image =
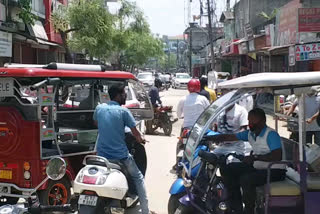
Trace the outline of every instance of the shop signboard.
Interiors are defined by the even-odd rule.
[[[301,32],[320,32],[320,8],[299,8],[298,11],[298,31]]]
[[[255,51],[255,45],[254,40],[250,40],[249,42],[248,40],[249,46],[249,52],[251,52]]]
[[[295,47],[294,46],[290,46],[289,49],[289,66],[295,66],[296,59],[295,58]]]
[[[299,0],[293,0],[288,3],[282,7],[280,9],[280,17],[279,21],[278,34],[277,45],[280,46],[292,44],[296,44],[297,38],[297,18],[298,8],[299,8],[303,7]]]
[[[248,53],[248,46],[246,41],[239,44],[239,53],[242,55],[244,55]]]
[[[301,61],[316,60],[320,59],[320,43],[314,43],[312,44],[296,45],[295,50],[296,61]]]
[[[12,57],[12,35],[13,34],[1,31],[0,32],[0,57]]]

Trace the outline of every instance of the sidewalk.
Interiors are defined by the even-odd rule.
[[[287,131],[287,122],[285,121],[278,121],[278,132],[281,137],[289,138],[289,137],[291,133],[292,132]],[[273,116],[267,115],[267,125],[271,128],[275,129],[275,119],[274,121]]]

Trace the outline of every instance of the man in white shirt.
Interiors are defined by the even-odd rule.
[[[188,82],[188,91],[191,93],[182,99],[180,101],[177,108],[177,114],[178,118],[183,118],[184,116],[184,121],[183,126],[181,130],[180,136],[182,136],[183,130],[186,129],[191,129],[196,122],[199,117],[202,113],[210,104],[208,100],[205,96],[197,94],[199,93],[201,88],[199,79],[193,79]],[[177,156],[179,152],[184,147],[182,139],[177,142],[176,152]],[[177,158],[177,163],[173,166],[173,170],[176,170],[177,165],[179,161],[179,158]]]
[[[239,105],[240,104],[234,104],[219,116],[218,115],[217,122],[216,131],[217,131],[223,134],[237,133],[246,130],[248,125],[248,112],[244,107]],[[242,142],[235,143],[231,143],[223,144],[217,147],[214,151],[214,153],[219,154],[227,154],[235,152],[241,155],[250,154],[251,148],[252,150],[251,146],[247,143],[240,141]]]
[[[310,92],[305,97],[305,115],[306,119],[312,118],[318,111],[320,108],[320,97],[316,93],[316,89],[311,88]],[[319,127],[316,123],[315,121],[311,122],[307,124],[306,131],[306,143],[312,143],[312,139],[314,136],[314,143],[320,145],[320,134]],[[287,115],[291,115],[296,109],[298,105],[298,99],[296,99],[291,107],[287,113]]]
[[[194,125],[198,118],[202,113],[210,104],[208,100],[204,96],[197,94],[200,90],[200,81],[197,79],[193,79],[189,81],[188,86],[188,91],[191,93],[185,97],[181,100],[180,101],[177,108],[177,116],[180,118],[184,118],[183,128],[190,128]]]

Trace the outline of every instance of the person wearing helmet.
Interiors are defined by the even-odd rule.
[[[200,94],[202,91],[207,91],[210,97],[210,103],[214,102],[217,98],[216,93],[215,91],[209,88],[208,87],[208,79],[207,77],[203,75],[200,79],[201,89],[201,90]],[[202,92],[204,93],[206,92]]]
[[[200,92],[201,88],[200,81],[197,79],[191,79],[188,83],[187,87],[190,94],[185,97],[182,99],[180,101],[177,108],[177,116],[180,118],[184,118],[183,128],[190,128],[194,125],[198,118],[201,114],[210,104],[206,97],[203,96],[198,94]]]

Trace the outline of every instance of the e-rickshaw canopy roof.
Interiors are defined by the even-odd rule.
[[[253,74],[241,77],[223,82],[218,85],[219,88],[233,89],[240,88],[255,88],[278,87],[302,86],[311,85],[320,85],[320,72],[284,72],[282,73],[261,73]]]

